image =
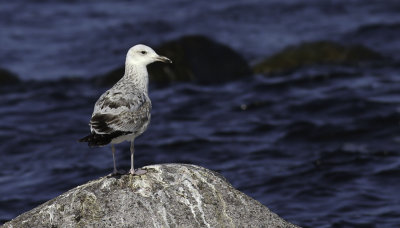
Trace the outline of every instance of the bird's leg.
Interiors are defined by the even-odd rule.
[[[131,165],[130,174],[135,174],[134,167],[134,140],[132,140],[131,143],[130,147],[131,157]]]
[[[131,165],[130,174],[134,175],[135,174],[134,165],[134,139],[133,141],[132,139],[130,148],[131,156]]]
[[[116,168],[115,152],[115,148],[114,144],[111,144],[112,149],[113,161],[114,168],[113,173],[113,175],[116,175],[118,172]]]
[[[133,175],[141,175],[146,173],[147,171],[140,169],[140,168],[135,171],[134,166],[134,139],[133,141],[132,139],[130,148],[131,156],[131,168],[129,173]]]

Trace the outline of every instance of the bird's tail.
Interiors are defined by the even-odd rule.
[[[111,137],[108,137],[108,135],[105,135],[93,133],[91,134],[86,136],[78,140],[80,142],[87,142],[90,147],[100,146],[104,146],[110,143],[112,139]]]
[[[92,141],[93,135],[91,134],[89,135],[88,135],[78,140],[80,142],[88,142]]]

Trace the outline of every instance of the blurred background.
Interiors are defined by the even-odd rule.
[[[92,149],[76,140],[90,132],[88,123],[96,99],[122,76],[126,52],[133,45],[144,42],[174,60],[174,65],[150,65],[151,81],[149,93],[153,103],[152,122],[147,131],[135,141],[136,167],[161,163],[192,163],[220,172],[238,189],[253,197],[287,220],[303,227],[400,227],[400,142],[399,129],[400,93],[400,2],[396,0],[333,0],[329,1],[303,0],[236,1],[224,0],[215,2],[178,0],[116,1],[21,0],[17,1],[1,1],[0,7],[0,224],[78,185],[112,172],[112,159],[110,146]],[[127,171],[130,162],[129,143],[117,145],[117,165]]]

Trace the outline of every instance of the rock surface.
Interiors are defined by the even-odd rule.
[[[235,189],[219,174],[198,166],[179,164],[166,164],[143,167],[149,172],[145,175],[137,176],[124,175],[120,176],[106,176],[77,187],[17,217],[4,225],[4,227],[16,227],[20,228],[27,227],[271,227],[275,228],[282,227],[298,227],[285,221],[254,199]]]
[[[237,79],[252,75],[252,70],[244,58],[227,46],[211,40],[206,37],[198,35],[186,36],[179,39],[168,42],[155,49],[158,54],[166,56],[172,60],[174,64],[154,63],[148,66],[150,78],[150,82],[162,83],[166,83],[174,81],[190,81],[205,84],[219,83]],[[123,66],[108,73],[100,78],[100,84],[105,85],[112,85],[121,78],[124,73],[124,68]]]
[[[316,42],[304,43],[298,46],[294,46],[288,47],[274,55],[257,64],[253,68],[255,73],[272,74],[286,72],[302,66],[324,64],[336,64],[353,65],[364,61],[379,60],[383,57],[378,53],[364,46],[360,45],[345,46],[331,41],[318,41]]]

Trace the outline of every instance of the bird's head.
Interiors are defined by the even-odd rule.
[[[126,59],[127,63],[135,65],[147,65],[154,62],[159,61],[168,63],[172,63],[172,61],[166,57],[158,55],[153,49],[147,46],[142,44],[138,44],[130,48],[127,54],[127,58]]]

